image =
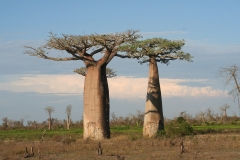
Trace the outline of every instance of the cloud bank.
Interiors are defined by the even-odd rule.
[[[24,75],[18,79],[2,83],[0,83],[0,90],[4,90],[14,92],[35,92],[45,94],[58,94],[63,95],[67,94],[78,95],[82,95],[84,87],[84,77],[79,75]],[[164,97],[211,97],[228,96],[227,91],[220,90],[214,89],[210,86],[199,87],[193,86],[187,86],[186,84],[191,82],[200,83],[204,82],[209,80],[199,79],[172,79],[162,78],[160,80],[162,95]],[[111,98],[124,99],[128,98],[132,99],[139,98],[146,98],[147,84],[148,78],[118,77],[108,79],[109,84],[110,96]],[[183,81],[185,85],[182,85]]]

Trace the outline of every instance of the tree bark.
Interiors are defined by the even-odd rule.
[[[87,73],[85,77],[84,92],[84,111],[83,116],[84,120],[84,131],[83,138],[86,139],[92,139],[99,140],[107,138],[110,138],[109,116],[109,98],[107,81],[106,74],[103,74],[103,72],[106,72],[106,65],[99,66],[97,65],[95,66],[88,66],[87,69]]]
[[[233,76],[234,80],[235,83],[238,91],[240,94],[240,88],[237,81],[237,77],[235,73],[231,76]]]
[[[70,117],[68,115],[67,124],[67,128],[69,131],[70,127]]]
[[[52,126],[51,128],[52,124],[51,114],[49,112],[49,117],[48,121],[49,119],[48,123],[49,123],[48,129],[51,130]]]
[[[224,117],[227,117],[226,107],[224,110]]]
[[[102,66],[101,69],[101,74],[102,78],[101,76],[103,86],[104,88],[104,94],[105,92],[103,99],[105,103],[104,102],[105,106],[105,113],[106,121],[105,125],[106,131],[106,137],[104,138],[110,138],[110,118],[109,120],[110,114],[110,103],[109,92],[108,83],[107,76],[106,72],[107,64],[106,64]]]
[[[149,74],[148,83],[147,96],[145,110],[144,122],[143,131],[143,135],[146,137],[152,137],[156,135],[158,130],[164,130],[164,121],[163,116],[162,101],[160,85],[159,78],[157,62],[156,62],[155,58],[150,58],[149,67]]]

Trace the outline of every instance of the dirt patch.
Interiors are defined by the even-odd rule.
[[[224,159],[240,159],[240,134],[227,134],[201,135],[197,136],[180,138],[161,138],[151,139],[141,138],[135,139],[129,138],[129,135],[124,135],[112,137],[111,139],[101,141],[102,155],[97,155],[98,141],[78,139],[69,143],[64,143],[64,141],[33,141],[29,142],[3,141],[0,142],[0,160],[17,159],[23,159],[26,154],[25,149],[27,146],[29,149],[33,146],[34,156],[28,159],[59,160],[64,160],[68,159],[75,160],[92,160],[96,159],[103,160],[118,160],[122,159],[129,160],[142,160],[179,159],[215,159],[219,160]],[[180,146],[180,142],[183,142],[184,147],[184,151],[181,155]]]

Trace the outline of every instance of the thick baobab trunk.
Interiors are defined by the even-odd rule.
[[[155,58],[150,58],[149,67],[149,76],[148,83],[147,96],[145,110],[144,122],[143,131],[143,135],[146,137],[152,137],[156,134],[158,130],[164,130],[164,122],[163,115],[162,102],[160,85],[159,80],[158,69],[157,64]]]
[[[102,72],[106,71],[106,66],[99,67],[97,66],[89,66],[87,69],[87,73],[85,78],[84,91],[84,111],[83,116],[84,120],[84,133],[83,135],[84,139],[94,139],[99,140],[107,138],[110,138],[109,117],[109,103],[106,103],[108,98],[108,88],[106,88],[107,82],[105,78],[103,76]]]
[[[104,89],[104,93],[105,93],[103,98],[105,103],[105,109],[106,125],[106,133],[107,137],[105,138],[110,138],[110,122],[109,118],[110,114],[110,103],[109,92],[108,83],[106,71],[106,66],[108,65],[103,65],[101,68],[102,82]]]

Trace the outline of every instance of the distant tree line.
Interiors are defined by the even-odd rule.
[[[227,116],[227,109],[231,107],[230,106],[226,104],[225,104],[219,107],[219,113],[215,113],[211,108],[206,109],[205,111],[201,111],[196,114],[194,116],[190,114],[185,111],[181,112],[178,116],[172,119],[166,119],[165,117],[165,122],[164,122],[166,126],[174,121],[175,121],[180,117],[184,118],[189,125],[194,125],[198,126],[205,125],[232,124],[240,125],[240,117],[238,117],[235,112],[232,116]],[[2,130],[21,129],[31,129],[35,130],[42,129],[49,129],[49,118],[46,120],[42,122],[32,121],[27,121],[24,125],[24,119],[19,120],[12,120],[6,117],[5,117],[3,118],[2,119],[2,124],[0,125],[0,129]],[[138,110],[135,114],[132,114],[124,117],[122,116],[116,116],[115,112],[111,113],[110,125],[111,127],[120,126],[122,126],[143,127],[144,121],[144,113]],[[56,118],[51,118],[51,129],[66,129],[83,128],[83,119],[82,119],[78,121],[74,121],[65,119],[61,120]],[[72,106],[70,105],[65,109],[67,110],[69,106]]]

